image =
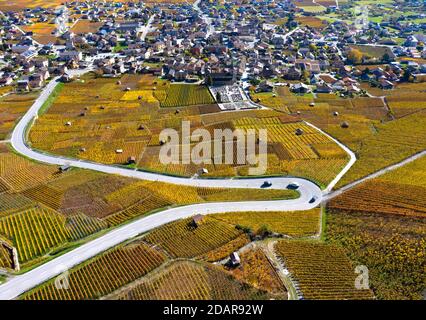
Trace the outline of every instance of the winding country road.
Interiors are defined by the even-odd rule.
[[[169,222],[199,214],[211,214],[225,212],[260,211],[285,211],[306,210],[316,207],[321,203],[323,194],[320,188],[312,182],[306,179],[286,177],[274,177],[266,179],[272,183],[269,189],[286,189],[289,183],[296,182],[299,186],[298,191],[300,195],[298,199],[286,200],[204,203],[174,208],[162,211],[140,219],[113,230],[100,237],[54,259],[30,271],[12,278],[0,287],[0,299],[13,299],[32,288],[91,258],[102,252],[138,235]],[[37,161],[54,165],[65,165],[107,173],[145,180],[166,182],[174,184],[201,187],[234,188],[248,188],[257,189],[262,188],[265,178],[230,179],[202,179],[184,178],[134,170],[46,154],[32,149],[26,144],[26,132],[38,115],[39,111],[58,83],[58,78],[55,78],[45,87],[39,97],[15,127],[10,142],[14,149],[20,154]]]
[[[424,156],[426,151],[417,154],[401,162],[354,182],[335,192],[331,192],[334,186],[356,161],[356,156],[351,150],[337,140],[310,123],[305,123],[320,131],[334,141],[349,154],[350,159],[345,167],[323,191],[314,183],[306,179],[286,177],[276,177],[266,178],[272,183],[269,189],[286,189],[289,183],[296,182],[299,186],[298,190],[300,194],[299,198],[290,200],[252,201],[238,202],[220,202],[196,204],[168,209],[139,219],[117,228],[81,246],[21,275],[14,276],[0,286],[0,299],[14,299],[25,292],[75,266],[125,241],[164,224],[196,214],[212,214],[224,212],[263,211],[288,211],[307,210],[318,206],[322,201],[327,200],[367,180],[378,176]],[[20,154],[37,161],[53,165],[68,165],[80,168],[145,180],[200,187],[235,188],[246,188],[257,189],[262,188],[265,178],[228,179],[203,179],[185,178],[140,171],[47,154],[31,149],[26,142],[26,132],[38,115],[39,111],[58,83],[58,78],[54,78],[44,89],[32,106],[21,119],[14,129],[10,142],[14,149]],[[83,74],[91,69],[75,71],[74,75]]]

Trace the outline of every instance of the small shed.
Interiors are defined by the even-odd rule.
[[[305,132],[300,128],[297,128],[295,132],[296,135],[301,135]]]
[[[192,225],[195,227],[197,227],[203,222],[204,216],[200,214],[197,214],[192,217]]]
[[[342,129],[343,128],[349,128],[349,123],[345,121],[341,124]]]
[[[123,153],[123,149],[116,149],[116,153],[118,154],[122,154]]]
[[[65,172],[69,170],[70,170],[71,166],[70,168],[70,165],[63,165],[59,167],[59,171],[61,172]]]
[[[235,267],[236,266],[240,265],[241,262],[238,252],[235,252],[231,253],[230,257],[230,261],[231,265]]]
[[[208,172],[208,169],[204,168],[201,168],[199,171],[199,174],[208,174],[209,170]]]
[[[135,164],[136,162],[136,157],[134,156],[130,156],[128,159],[128,164]]]

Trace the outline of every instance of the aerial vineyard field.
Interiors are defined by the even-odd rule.
[[[256,231],[262,227],[266,226],[268,230],[294,237],[302,237],[316,234],[318,232],[320,215],[320,209],[316,208],[308,211],[286,212],[236,212],[219,214],[215,215],[215,219],[222,220],[232,224],[238,225],[250,228],[251,230]]]
[[[248,283],[257,288],[267,291],[272,294],[275,294],[282,297],[287,294],[286,290],[276,271],[260,248],[254,248],[242,252],[240,256],[241,261],[241,265],[236,268],[231,268],[229,272],[234,275],[238,279]]]
[[[202,166],[208,170],[208,176],[224,177],[248,174],[249,165],[245,163],[237,163],[235,144],[224,145],[225,150],[233,152],[233,164],[224,165],[218,164],[162,164],[159,160],[161,145],[159,134],[163,128],[173,128],[180,133],[182,121],[190,121],[192,130],[199,128],[206,128],[212,132],[216,128],[268,130],[268,165],[266,174],[288,174],[306,176],[324,186],[333,179],[342,166],[347,155],[329,139],[315,129],[300,122],[301,118],[273,110],[257,110],[209,114],[202,114],[202,106],[212,106],[212,98],[207,88],[199,85],[187,84],[173,84],[155,77],[146,75],[125,75],[120,79],[96,78],[92,75],[86,75],[79,81],[65,84],[63,88],[46,113],[39,117],[29,134],[33,147],[61,155],[80,158],[108,164],[127,164],[130,157],[139,168],[183,176],[193,176]],[[312,99],[293,96],[294,104],[308,107]],[[170,107],[187,107],[177,110],[170,108],[159,108],[159,104]],[[320,160],[307,163],[296,163],[300,160]],[[302,135],[296,135],[296,129],[304,130]],[[315,170],[323,166],[327,170]],[[71,125],[66,126],[67,120]]]
[[[6,152],[4,153],[0,153],[0,178],[15,191],[20,191],[47,181],[55,176],[58,170],[56,166],[41,165],[37,163],[29,161],[12,153]]]
[[[113,298],[116,299],[145,300],[206,300],[210,299],[219,300],[264,299],[270,297],[265,291],[259,290],[237,280],[217,267],[212,265],[206,265],[194,262],[186,261],[174,263],[152,277],[148,277]]]
[[[368,266],[373,290],[379,299],[421,299],[424,286],[424,279],[426,243],[425,239],[426,221],[426,202],[424,197],[426,188],[425,170],[426,158],[422,157],[404,166],[362,184],[357,187],[342,194],[328,203],[327,221],[326,232],[328,241],[341,245],[350,258]]]
[[[40,22],[35,22],[35,23],[28,25],[22,26],[22,29],[26,32],[33,32],[33,39],[42,44],[44,44],[55,43],[56,39],[56,37],[54,34],[56,29],[56,25],[54,23]]]
[[[132,243],[110,251],[91,260],[87,263],[71,270],[69,276],[69,289],[65,290],[57,289],[53,280],[39,287],[25,295],[23,299],[30,300],[83,300],[99,298],[110,293],[124,285],[133,281],[141,277],[161,265],[166,258],[156,250],[149,247],[142,243]]]
[[[250,242],[250,240],[247,234],[241,234],[241,235],[218,248],[212,250],[205,254],[200,256],[199,259],[204,260],[210,262],[214,262],[222,260],[228,258],[231,252],[238,251],[238,250],[246,245]]]
[[[237,230],[235,227],[229,224],[215,219],[211,217],[203,217],[203,221],[198,226],[194,226],[191,218],[185,219],[170,223],[152,231],[144,238],[144,240],[163,249],[174,257],[193,257],[204,254],[214,249],[222,246],[241,235],[242,231]]]
[[[65,226],[65,218],[55,212],[46,209],[34,208],[29,210],[19,213],[0,218],[0,233],[14,242],[18,252],[18,256],[21,262],[25,262],[48,253],[51,250],[67,242],[69,234]]]
[[[354,271],[354,267],[341,248],[331,245],[317,242],[307,241],[294,241],[281,241],[276,244],[275,248],[278,255],[282,258],[292,277],[299,287],[304,299],[370,299],[374,297],[370,290],[355,289],[355,281],[356,275]]]
[[[33,93],[21,95],[15,94],[11,94],[1,97],[0,98],[0,140],[4,140],[8,137],[17,121],[28,109],[32,104],[37,96],[37,95]]]
[[[385,93],[387,102],[390,108],[394,115],[398,118],[403,117],[407,115],[412,114],[426,108],[426,95],[425,91],[426,87],[426,83],[399,83],[394,90]]]
[[[362,143],[354,150],[357,154],[358,160],[347,174],[343,178],[336,187],[342,186],[350,182],[363,177],[369,174],[385,167],[401,161],[410,156],[425,149],[426,147],[426,111],[421,111],[415,114],[383,124],[377,125],[375,133],[362,140]]]
[[[207,87],[199,85],[181,84],[171,84],[166,93],[166,98],[161,103],[161,107],[177,107],[193,105],[212,104],[215,102],[209,91]]]
[[[358,211],[355,203],[350,211],[330,208],[327,213],[327,241],[338,244],[352,260],[367,266],[369,271],[370,285],[378,299],[423,299],[426,262],[426,232],[426,222],[424,216],[422,218],[389,214],[385,205],[383,212],[370,213]]]

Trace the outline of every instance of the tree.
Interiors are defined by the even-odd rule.
[[[357,64],[361,63],[363,58],[363,54],[360,50],[351,48],[347,56],[348,62],[352,63],[353,64]]]
[[[401,81],[404,82],[406,82],[410,81],[411,76],[411,72],[410,71],[406,69],[403,74]]]
[[[390,58],[389,52],[388,54],[387,52],[383,54],[382,59],[383,62],[390,62],[391,60],[391,56]]]
[[[216,101],[219,103],[221,103],[222,99],[221,101],[221,96],[220,92],[217,92],[216,95]]]
[[[258,229],[256,233],[263,238],[267,237],[268,236],[272,233],[268,226],[266,225],[261,225],[259,229]]]
[[[211,75],[208,75],[206,79],[206,84],[207,86],[211,86],[213,83],[213,81]]]

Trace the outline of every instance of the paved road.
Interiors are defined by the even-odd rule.
[[[151,16],[144,27],[143,26],[143,31],[141,36],[141,40],[144,41],[145,41],[145,39],[147,35],[151,28],[152,23],[155,17],[155,14]]]
[[[398,163],[391,165],[376,172],[346,185],[339,189],[333,192],[331,192],[323,196],[323,201],[326,201],[340,195],[345,192],[368,180],[376,178],[387,173],[391,171],[399,168],[422,157],[426,156],[426,150],[415,154],[409,157]]]
[[[272,184],[269,189],[285,189],[289,183],[294,182],[299,184],[300,197],[292,200],[229,202],[204,203],[169,209],[143,218],[116,229],[100,237],[38,267],[24,274],[14,277],[0,287],[0,299],[13,299],[32,288],[61,273],[64,269],[68,269],[100,253],[140,234],[169,222],[197,214],[211,214],[223,212],[262,211],[282,211],[307,210],[315,207],[321,203],[322,197],[322,191],[317,185],[305,179],[284,177],[267,178]],[[193,186],[206,187],[235,188],[245,188],[260,189],[266,179],[261,178],[239,179],[194,179],[175,177],[99,164],[86,161],[72,159],[46,154],[33,150],[27,146],[25,137],[26,129],[37,116],[39,110],[56,86],[58,78],[54,78],[46,87],[32,106],[19,122],[12,133],[11,142],[16,151],[28,157],[41,162],[56,165],[70,165],[75,167],[146,180]],[[312,198],[317,199],[310,204]]]
[[[198,0],[193,3],[193,7],[201,16],[201,17],[207,25],[207,30],[206,34],[205,39],[208,39],[214,32],[215,34],[215,29],[212,23],[212,18],[208,17],[207,15],[203,13],[199,6],[201,0]]]

